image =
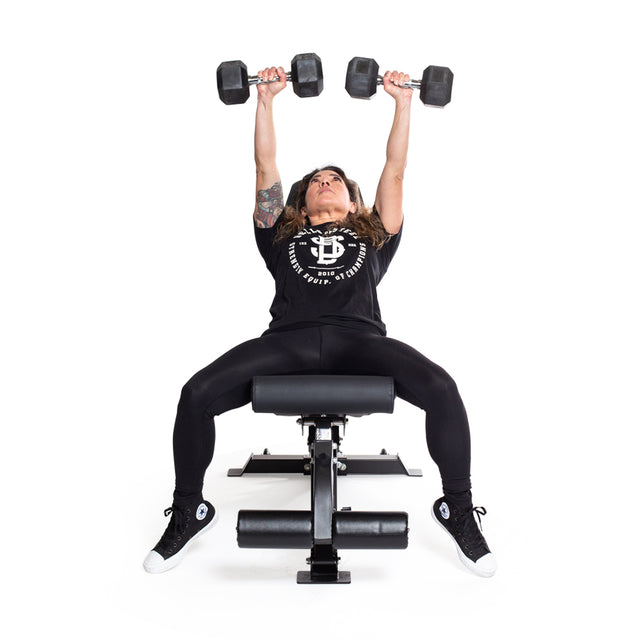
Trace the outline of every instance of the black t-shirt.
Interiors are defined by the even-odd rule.
[[[306,227],[293,238],[274,243],[279,221],[273,227],[265,229],[255,228],[256,242],[267,267],[275,279],[276,292],[270,311],[273,318],[266,333],[328,324],[348,327],[386,335],[386,327],[382,321],[375,288],[384,275],[398,247],[401,232],[392,236],[378,251],[365,239],[359,238],[354,231],[340,226],[331,228],[332,223]]]

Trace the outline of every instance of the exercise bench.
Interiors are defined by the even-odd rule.
[[[379,456],[343,456],[340,451],[340,426],[344,430],[348,416],[360,417],[374,413],[393,413],[395,397],[394,381],[392,377],[333,375],[301,375],[297,376],[258,376],[253,379],[252,407],[254,412],[299,417],[298,423],[308,430],[309,456],[271,455],[266,449],[262,455],[251,454],[243,468],[229,469],[228,475],[293,473],[311,475],[311,511],[259,510],[239,510],[237,525],[237,541],[240,548],[310,549],[309,571],[298,571],[297,579],[298,584],[351,583],[350,571],[338,571],[338,549],[405,549],[408,544],[408,514],[404,512],[360,512],[337,508],[337,476],[351,474],[398,474],[422,476],[420,469],[407,469],[397,455],[388,455],[384,449]]]

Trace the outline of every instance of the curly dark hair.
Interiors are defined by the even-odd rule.
[[[326,166],[309,173],[303,177],[299,184],[297,195],[292,206],[286,206],[279,222],[279,228],[275,238],[275,242],[282,242],[298,234],[308,223],[307,217],[302,213],[302,209],[305,205],[307,189],[313,176],[320,171],[333,171],[339,175],[347,187],[351,201],[358,206],[354,213],[349,212],[344,220],[333,223],[333,227],[339,227],[351,229],[361,238],[366,239],[377,249],[381,248],[391,235],[386,230],[375,208],[369,208],[364,205],[359,187],[357,183],[349,179],[341,168],[334,166]]]

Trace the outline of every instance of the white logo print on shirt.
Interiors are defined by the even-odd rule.
[[[330,285],[340,281],[349,279],[358,273],[365,262],[367,257],[367,245],[352,230],[345,228],[339,228],[326,233],[313,229],[304,229],[293,238],[289,244],[288,251],[291,266],[295,272],[309,284],[316,285]]]
[[[339,257],[340,257],[344,254],[345,250],[344,246],[339,241],[344,240],[343,236],[330,236],[328,237],[315,237],[311,239],[313,243],[319,245],[317,249],[316,247],[311,248],[311,251],[314,256],[318,258],[318,265],[330,265],[335,264]],[[331,247],[330,252],[325,251],[326,247]]]

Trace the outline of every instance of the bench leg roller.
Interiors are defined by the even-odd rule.
[[[309,549],[313,544],[311,511],[281,511],[259,510],[240,510],[238,514],[237,533],[238,547],[243,548],[288,549]]]
[[[334,514],[333,528],[334,532],[334,546],[339,549],[406,549],[408,545],[408,514],[404,512],[363,512],[341,511]]]
[[[242,548],[299,549],[310,549],[314,543],[311,511],[240,510],[238,514],[237,533],[238,546]],[[404,512],[363,512],[341,511],[333,514],[333,535],[332,546],[338,549],[405,549],[408,545],[408,514]]]

